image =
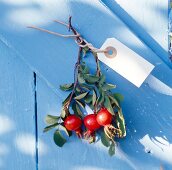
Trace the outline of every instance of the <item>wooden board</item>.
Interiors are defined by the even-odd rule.
[[[119,151],[115,157],[111,158],[108,154],[106,148],[102,145],[100,141],[95,144],[89,144],[85,141],[82,141],[75,136],[68,138],[68,143],[65,144],[63,148],[60,148],[55,145],[53,138],[54,129],[46,133],[42,133],[45,126],[44,120],[47,113],[54,115],[60,115],[62,99],[51,91],[49,91],[49,87],[39,78],[37,78],[37,94],[38,94],[37,98],[38,104],[38,126],[39,124],[38,133],[38,139],[43,141],[46,145],[46,153],[42,155],[42,154],[38,155],[38,165],[39,165],[38,169],[43,170],[54,170],[58,169],[75,170],[104,170],[109,169],[132,170],[135,166],[130,160],[123,152]]]
[[[12,52],[8,46],[0,41],[0,103],[0,170],[27,170],[36,169],[36,161],[35,154],[36,149],[35,144],[36,144],[35,135],[35,126],[34,95],[33,72]]]
[[[121,41],[130,48],[144,57],[154,64],[162,62],[156,54],[154,53],[147,47],[139,39],[135,34],[135,31],[137,34],[137,28],[134,24],[132,30],[113,12],[110,11],[104,4],[97,1],[92,2],[91,0],[83,1],[68,1],[66,0],[62,2],[57,0],[49,4],[48,2],[28,2],[21,5],[19,1],[18,4],[10,2],[9,3],[1,2],[0,11],[5,11],[3,17],[1,17],[2,26],[0,30],[1,39],[8,42],[20,55],[26,63],[48,82],[52,89],[56,89],[58,84],[60,84],[58,80],[63,80],[64,75],[66,75],[71,82],[70,75],[72,71],[72,67],[74,64],[75,57],[77,54],[77,46],[74,41],[49,35],[47,34],[26,28],[29,25],[35,25],[59,32],[68,34],[68,31],[64,27],[52,22],[53,19],[58,19],[67,22],[69,14],[73,16],[73,21],[74,25],[85,38],[97,47],[100,47],[108,37],[115,37]],[[27,12],[34,14],[37,19],[33,20],[33,15],[27,15]],[[63,67],[57,63],[65,63],[67,67]],[[64,74],[59,74],[57,79],[56,73],[60,72],[63,72]],[[166,59],[168,59],[167,52],[168,47],[166,47]],[[27,9],[23,9],[23,5],[26,5]],[[164,35],[161,30],[159,30],[160,34]],[[147,23],[145,20],[145,25],[149,25]],[[47,12],[51,9],[51,13]],[[157,43],[161,44],[161,40]],[[7,10],[11,8],[14,10]],[[161,17],[159,22],[161,24]],[[155,0],[155,6],[157,3]],[[40,6],[40,9],[37,7]],[[163,45],[164,49],[165,45]],[[162,53],[163,57],[164,53]]]
[[[120,10],[115,1],[90,1],[92,0],[81,1],[57,0],[52,2],[44,1],[13,1],[8,0],[0,2],[0,20],[2,24],[0,31],[0,37],[1,41],[7,44],[31,69],[37,73],[37,87],[38,149],[38,169],[48,169],[52,170],[61,169],[70,169],[74,170],[81,169],[97,170],[130,169],[160,169],[161,164],[166,169],[170,169],[172,165],[172,159],[171,151],[172,147],[171,128],[172,111],[171,106],[172,102],[171,98],[172,94],[171,90],[172,84],[170,64],[168,59],[167,52],[168,48],[166,38],[167,35],[164,30],[167,18],[165,17],[167,2],[156,0],[150,2],[146,0],[142,0],[141,3],[144,8],[137,6],[136,1],[131,1],[132,8],[121,1],[116,1],[125,12]],[[109,158],[105,149],[99,142],[94,145],[89,145],[84,142],[79,141],[74,137],[62,149],[57,148],[53,142],[52,137],[52,131],[48,135],[41,133],[45,125],[43,119],[47,113],[59,114],[61,103],[66,94],[59,90],[59,85],[73,80],[73,67],[75,63],[77,52],[77,47],[73,40],[69,40],[49,35],[33,30],[28,30],[25,26],[34,24],[40,26],[63,33],[69,33],[63,29],[65,28],[49,21],[56,18],[64,21],[68,18],[69,14],[73,16],[73,21],[74,25],[85,38],[97,47],[101,46],[107,37],[115,37],[156,66],[152,74],[139,89],[133,85],[103,64],[101,66],[109,82],[117,84],[117,91],[122,93],[125,97],[123,105],[124,113],[127,124],[127,139],[121,140],[117,148],[116,157]],[[152,26],[148,18],[146,7],[150,7],[150,3],[152,8],[161,8],[162,3],[164,10],[161,15],[158,11],[152,13],[149,8],[152,20]],[[94,67],[94,62],[90,55],[88,60],[90,67]],[[147,16],[146,19],[142,17],[143,13]],[[14,88],[17,84],[13,83]],[[24,68],[19,70],[25,70]]]
[[[140,0],[138,4],[138,0],[129,0],[131,1],[125,0],[102,0],[102,1],[107,7],[109,9],[120,18],[133,33],[146,45],[158,56],[171,67],[171,62],[169,59],[169,57],[167,52],[168,48],[168,35],[167,37],[168,31],[168,0],[160,1],[162,0],[155,0],[151,1],[149,0]]]

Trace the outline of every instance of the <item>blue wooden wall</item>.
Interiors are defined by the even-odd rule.
[[[159,170],[161,166],[166,170],[172,170],[172,135],[171,131],[172,125],[172,65],[168,57],[168,0],[93,0],[56,0],[52,1],[44,0],[0,0],[0,115],[0,170],[21,170],[25,169],[54,170],[143,170]],[[121,92],[125,97],[123,104],[123,108],[127,126],[127,137],[119,142],[115,156],[109,157],[106,149],[99,141],[95,144],[90,145],[83,141],[77,140],[73,136],[63,148],[57,148],[52,139],[53,132],[43,134],[43,128],[45,127],[44,118],[47,113],[56,115],[60,113],[61,103],[66,94],[59,90],[59,85],[73,80],[72,73],[77,54],[77,46],[73,40],[61,38],[26,28],[29,25],[35,25],[63,33],[68,33],[63,27],[52,22],[53,19],[58,19],[67,22],[69,14],[73,16],[73,23],[75,27],[89,42],[93,43],[96,47],[100,47],[107,38],[114,37],[118,39],[130,48],[156,66],[141,88],[137,88],[125,79],[103,64],[101,66],[106,76],[108,81],[117,85],[118,92]],[[93,65],[91,58],[90,65]]]

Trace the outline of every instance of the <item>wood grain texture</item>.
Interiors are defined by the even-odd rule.
[[[47,1],[12,1],[9,0],[0,2],[0,14],[2,14],[0,18],[2,25],[0,29],[0,39],[11,47],[38,75],[37,84],[38,120],[38,144],[39,152],[38,156],[39,168],[44,170],[69,169],[75,170],[80,169],[98,170],[131,169],[145,169],[158,170],[162,164],[165,169],[170,170],[172,163],[171,155],[172,143],[171,130],[172,108],[170,107],[172,103],[171,96],[172,79],[171,78],[172,71],[164,62],[168,62],[165,56],[167,51],[165,39],[161,45],[162,38],[165,37],[164,26],[166,18],[162,22],[162,17],[157,18],[154,12],[153,15],[154,23],[151,27],[149,19],[142,17],[143,13],[147,16],[146,6],[147,0],[142,1],[143,11],[139,13],[137,9],[137,5],[133,5],[133,11],[136,10],[139,16],[135,16],[129,7],[124,6],[120,4],[135,20],[137,24],[131,24],[130,30],[126,23],[122,22],[123,18],[120,19],[119,14],[112,11],[100,1],[93,1],[89,0],[83,1],[56,0],[50,3]],[[75,137],[70,139],[63,149],[56,147],[52,139],[52,131],[47,135],[41,133],[45,125],[43,121],[44,116],[48,113],[59,114],[61,103],[66,94],[59,90],[58,85],[73,81],[73,68],[77,53],[77,47],[73,41],[60,38],[35,31],[26,29],[26,25],[36,25],[63,33],[69,33],[63,27],[48,21],[57,18],[66,21],[70,13],[73,17],[73,21],[74,25],[88,41],[92,42],[96,47],[100,47],[108,37],[115,37],[137,53],[142,56],[156,66],[152,74],[139,89],[133,85],[103,64],[101,66],[107,78],[107,81],[117,85],[117,91],[122,93],[125,97],[123,108],[127,124],[127,137],[119,142],[116,157],[109,158],[104,147],[99,142],[94,145],[89,145],[75,139]],[[150,47],[146,46],[144,41],[138,35],[138,27],[141,23],[146,32],[143,36],[153,37],[156,41],[150,41]],[[157,42],[162,46],[161,50],[157,49],[159,54],[163,56],[162,58],[158,56],[151,50]],[[94,61],[91,56],[86,59],[92,69],[94,65]],[[155,29],[161,36],[157,36],[150,31],[160,24],[160,28]],[[151,5],[159,6],[161,1],[153,0]],[[142,11],[141,6],[138,10]]]
[[[25,169],[27,170],[36,169],[35,150],[35,133],[34,114],[35,116],[34,107],[34,94],[33,77],[33,73],[26,66],[5,44],[0,41],[0,170],[21,170]]]

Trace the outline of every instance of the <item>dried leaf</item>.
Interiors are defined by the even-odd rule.
[[[118,114],[116,114],[116,122],[117,126],[121,131],[122,135],[121,133],[120,137],[125,137],[126,136],[126,132],[125,123],[124,117],[121,109],[119,109],[118,112]]]

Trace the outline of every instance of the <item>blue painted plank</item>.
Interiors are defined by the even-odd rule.
[[[60,26],[50,21],[57,18],[66,22],[70,13],[73,17],[73,22],[76,27],[87,40],[93,43],[96,47],[100,47],[107,37],[115,37],[121,41],[130,48],[144,57],[154,64],[162,62],[159,58],[136,37],[121,20],[98,1],[93,2],[89,0],[85,1],[68,1],[66,0],[62,2],[57,0],[52,3],[44,2],[31,1],[24,4],[18,4],[2,1],[0,7],[0,11],[5,11],[0,19],[2,23],[0,30],[1,39],[11,45],[13,49],[19,53],[19,54],[30,66],[34,70],[47,81],[49,85],[56,89],[57,85],[59,84],[59,80],[63,80],[63,75],[58,75],[58,80],[55,73],[62,72],[66,75],[70,75],[72,69],[71,65],[74,65],[74,60],[77,53],[77,47],[73,41],[49,35],[33,30],[26,29],[26,26],[34,24],[35,25],[42,26],[49,29],[55,30],[62,33],[68,33],[63,26]],[[66,68],[58,66],[58,63],[66,63]],[[31,14],[35,15],[34,20]],[[26,15],[29,10],[30,15]],[[26,9],[23,8],[25,4]],[[72,79],[69,79],[70,82]]]
[[[144,43],[150,48],[165,62],[171,67],[172,67],[171,61],[170,61],[168,53],[168,35],[167,37],[168,31],[168,0],[164,1],[158,0],[148,1],[150,0],[140,0],[138,4],[138,0],[127,1],[129,0],[102,0],[103,4],[109,9],[120,18],[133,33]]]
[[[53,1],[51,5],[46,2],[27,1],[22,4],[19,1],[18,4],[10,3],[11,1],[1,2],[0,9],[4,12],[1,18],[3,25],[0,29],[1,40],[10,44],[14,51],[16,51],[25,62],[29,64],[31,68],[35,70],[41,78],[48,86],[41,81],[38,82],[38,134],[40,143],[46,142],[39,147],[40,151],[39,158],[39,165],[40,169],[46,169],[49,165],[51,169],[65,169],[69,168],[78,169],[118,169],[159,169],[161,164],[166,169],[170,169],[172,163],[171,156],[171,142],[172,140],[170,131],[171,125],[172,105],[171,94],[172,81],[171,76],[172,72],[162,60],[146,46],[140,41],[138,37],[133,34],[134,30],[130,31],[126,25],[121,20],[98,1],[88,1]],[[84,148],[81,147],[81,143],[74,138],[62,149],[57,149],[53,143],[51,133],[47,136],[42,134],[42,130],[45,125],[42,120],[46,113],[59,113],[60,109],[60,104],[65,95],[58,90],[58,86],[63,83],[72,81],[72,72],[77,53],[77,46],[70,40],[66,40],[34,31],[29,31],[24,27],[29,24],[35,24],[64,33],[64,28],[51,23],[47,20],[57,18],[66,21],[69,14],[74,16],[73,20],[76,27],[84,36],[88,41],[92,42],[95,46],[100,47],[107,37],[115,37],[156,66],[152,74],[140,89],[138,89],[123,78],[102,64],[102,68],[107,77],[107,81],[117,84],[118,91],[124,94],[125,98],[123,106],[127,124],[127,135],[126,139],[120,141],[116,157],[109,158],[102,145],[99,144],[90,146],[84,143]],[[66,156],[77,158],[65,164]],[[76,144],[77,152],[72,148],[72,143]],[[90,66],[94,67],[93,60],[90,59]],[[85,154],[81,157],[82,150]],[[52,91],[56,92],[55,96]],[[83,167],[84,162],[86,162],[85,166]],[[107,162],[102,161],[107,160]]]
[[[59,169],[66,169],[77,170],[81,169],[100,170],[112,170],[116,169],[125,170],[134,169],[145,170],[143,169],[159,170],[161,165],[166,169],[170,170],[172,162],[171,153],[172,146],[171,127],[172,111],[170,107],[172,103],[171,96],[164,95],[155,91],[151,88],[149,86],[150,81],[139,89],[136,89],[119,78],[119,76],[115,76],[111,71],[105,72],[109,82],[116,83],[119,91],[125,95],[125,100],[123,104],[123,107],[127,125],[127,137],[119,141],[116,154],[112,159],[108,156],[106,148],[100,143],[100,141],[95,144],[90,145],[83,141],[82,142],[75,137],[68,139],[68,143],[61,148],[56,146],[53,141],[53,129],[50,133],[43,134],[43,129],[45,126],[44,119],[46,114],[59,115],[62,101],[61,97],[51,91],[47,85],[39,77],[37,83],[37,90],[38,96],[37,100],[38,104],[38,122],[39,126],[38,131],[38,141],[45,143],[44,147],[40,147],[41,152],[38,156],[39,169],[44,170],[48,169],[52,170]],[[159,88],[160,93],[164,86],[160,87],[159,82],[155,82],[153,76],[150,78]],[[171,75],[171,71],[167,72],[167,77]]]
[[[110,5],[110,2],[114,2],[113,6],[111,6],[112,8],[117,6],[122,8],[130,17],[131,15],[131,19],[135,20],[140,27],[144,29],[144,31],[148,33],[154,40],[158,42],[161,47],[166,51],[167,51],[168,47],[168,39],[167,35],[168,27],[168,0],[163,0],[165,1],[159,0],[152,0],[154,1],[146,0],[140,0],[138,4],[138,0],[117,0],[111,1],[102,0],[108,5]],[[135,27],[132,32],[138,32],[139,27]],[[144,32],[141,33],[143,34],[139,36],[140,39],[144,34]],[[129,24],[129,18],[125,21]],[[125,18],[120,18],[124,21]],[[116,14],[121,10],[118,11],[117,9]],[[125,17],[125,14],[122,16],[120,17]],[[151,44],[150,47],[151,49]]]
[[[34,93],[33,76],[33,72],[12,52],[11,52],[10,48],[0,41],[0,170],[27,170],[36,169],[35,150],[35,125],[34,114],[35,116],[34,107]]]
[[[40,146],[40,152],[38,156],[38,170],[58,170],[62,169],[71,170],[112,170],[116,169],[125,170],[131,170],[135,168],[135,165],[131,162],[129,157],[125,153],[119,149],[115,157],[111,158],[107,152],[107,148],[102,145],[100,141],[95,144],[89,144],[85,141],[82,141],[75,136],[71,137],[65,145],[61,148],[57,147],[53,141],[53,137],[54,129],[46,133],[43,133],[43,130],[46,124],[42,121],[45,119],[46,114],[56,115],[60,115],[62,99],[57,95],[51,91],[50,91],[48,86],[39,78],[37,80],[37,91],[38,97],[37,95],[38,109],[38,125],[39,123],[38,132],[38,143],[40,144],[44,141],[44,147]]]

